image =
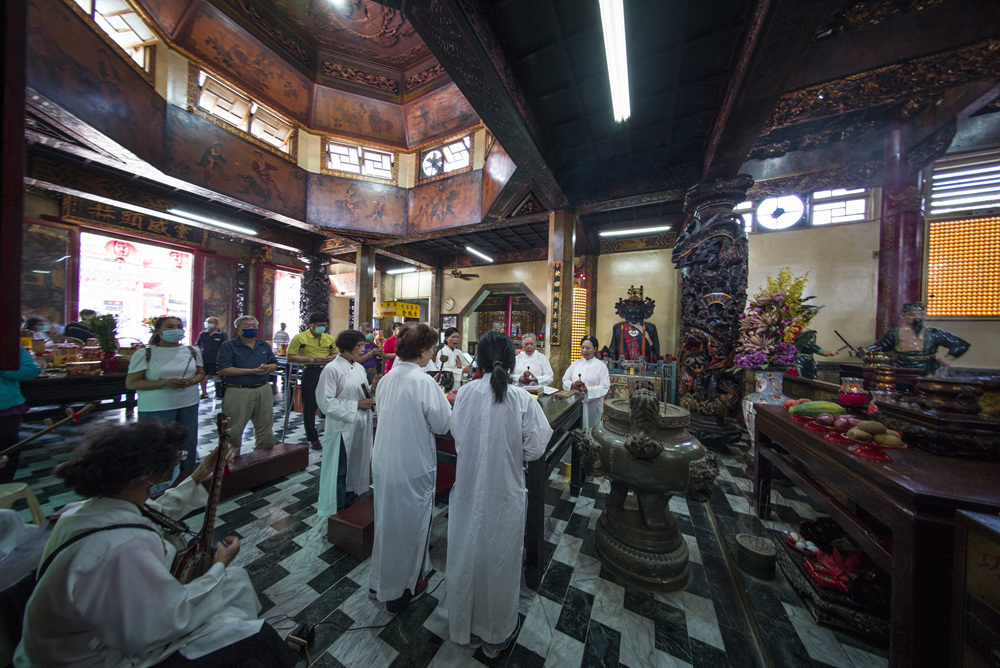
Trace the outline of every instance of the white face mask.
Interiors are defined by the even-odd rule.
[[[171,485],[178,476],[180,472],[179,463],[174,469],[170,479],[167,481],[162,483],[158,483],[151,486],[149,494],[152,497],[165,491],[170,488]]]

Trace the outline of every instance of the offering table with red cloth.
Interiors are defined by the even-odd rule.
[[[1000,509],[1000,464],[938,456],[914,447],[889,450],[892,462],[880,463],[853,456],[846,447],[835,444],[792,420],[783,407],[758,404],[755,423],[757,450],[754,477],[754,503],[757,516],[765,520],[769,514],[772,469],[778,468],[838,523],[868,556],[891,575],[890,666],[948,666],[955,512],[959,509],[996,514]]]

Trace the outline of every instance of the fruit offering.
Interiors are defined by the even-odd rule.
[[[814,418],[822,414],[827,414],[835,418],[844,414],[845,409],[837,403],[826,401],[807,401],[807,402],[792,406],[788,408],[789,413],[794,415]]]

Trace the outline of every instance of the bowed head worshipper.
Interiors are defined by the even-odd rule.
[[[627,361],[636,361],[644,359],[650,363],[656,362],[660,356],[658,336],[656,326],[645,321],[653,315],[655,301],[649,297],[643,298],[643,285],[636,289],[630,285],[627,298],[619,299],[615,306],[616,313],[622,318],[622,322],[614,324],[610,348],[611,354],[617,359]]]
[[[969,349],[970,344],[957,336],[937,328],[925,326],[926,308],[922,302],[910,302],[903,305],[901,319],[903,324],[887,331],[879,341],[863,350],[868,353],[877,352],[890,352],[896,355],[895,367],[921,370],[921,375],[931,375],[937,372],[941,365],[948,366]],[[948,351],[946,356],[939,358],[937,352],[939,347],[945,347]]]

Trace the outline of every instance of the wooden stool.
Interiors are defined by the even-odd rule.
[[[362,561],[370,557],[372,552],[373,542],[374,516],[373,495],[369,494],[360,499],[353,505],[336,514],[328,519],[328,530],[327,537],[329,541],[349,554]]]
[[[39,526],[44,526],[46,522],[46,517],[34,494],[26,483],[7,483],[5,484],[0,484],[0,508],[5,508],[9,509],[17,499],[25,498],[26,500],[34,523]]]

